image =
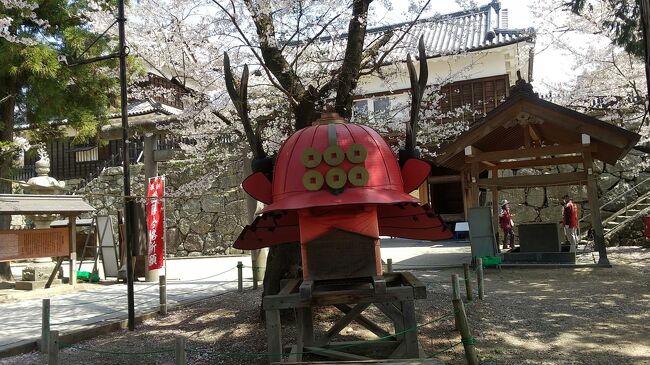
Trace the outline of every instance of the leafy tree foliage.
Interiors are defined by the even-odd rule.
[[[86,139],[95,135],[98,126],[103,120],[110,103],[111,95],[115,95],[117,78],[110,71],[117,66],[116,61],[74,66],[59,62],[59,55],[67,55],[69,62],[81,57],[90,57],[102,54],[110,47],[110,40],[102,38],[93,43],[97,35],[89,23],[90,17],[93,13],[111,8],[115,4],[110,0],[91,1],[81,0],[0,0],[0,178],[6,179],[10,178],[11,163],[15,146],[12,141],[15,125],[28,125],[45,133],[54,121],[66,120],[67,124],[78,130],[78,140]],[[5,180],[0,180],[0,193],[11,193],[11,185]],[[10,217],[0,217],[0,228],[8,227]],[[0,274],[7,275],[5,264],[5,270]]]

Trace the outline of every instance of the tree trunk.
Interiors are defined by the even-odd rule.
[[[13,133],[15,97],[11,96],[0,104],[2,120],[0,127],[0,142],[9,142],[13,141]],[[0,178],[7,179],[11,179],[11,168],[12,158],[10,154],[0,155]],[[2,88],[0,85],[0,96],[15,94],[15,79],[12,77],[5,77],[2,81]],[[13,281],[10,264],[9,262],[0,262],[0,281]],[[11,215],[0,215],[0,229],[9,229],[11,219]],[[12,188],[10,183],[4,180],[0,180],[0,194],[10,194]]]
[[[280,290],[280,280],[287,278],[298,278],[301,273],[300,269],[301,265],[300,242],[283,244],[270,247],[268,255],[264,280],[263,296],[277,294]]]

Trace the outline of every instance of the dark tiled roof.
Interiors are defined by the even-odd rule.
[[[533,41],[535,33],[533,29],[500,29],[498,16],[500,9],[499,1],[494,1],[477,9],[442,15],[420,20],[412,27],[401,43],[406,46],[395,50],[394,59],[406,59],[406,53],[417,54],[416,49],[419,38],[423,36],[426,53],[429,58],[469,51],[473,51],[506,45],[524,41]],[[410,22],[397,24],[368,30],[368,36],[390,30],[398,32],[407,30]]]
[[[372,28],[368,29],[365,39],[366,47],[389,31],[393,32],[392,39],[381,50],[386,51],[404,32],[408,32],[395,48],[391,52],[390,56],[386,63],[404,61],[409,53],[414,56],[418,54],[417,46],[420,36],[424,37],[425,49],[428,58],[492,48],[525,41],[534,41],[535,33],[533,29],[499,29],[499,21],[500,3],[496,0],[488,4],[471,10],[439,15],[419,20],[410,28],[412,21]],[[320,38],[311,45],[321,50],[316,54],[321,58],[323,53],[329,53],[331,59],[339,59],[345,49],[345,45],[337,40],[347,39],[347,33],[333,38],[328,36]],[[295,49],[301,42],[289,42],[290,47]]]

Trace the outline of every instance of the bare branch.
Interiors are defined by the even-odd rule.
[[[370,74],[378,70],[384,63],[387,56],[394,50],[397,45],[401,44],[404,37],[408,34],[419,19],[424,11],[428,6],[432,0],[428,0],[424,5],[419,11],[415,19],[411,22],[407,28],[397,40],[393,44],[386,52],[385,51],[371,69],[361,72],[361,76]]]
[[[253,45],[238,24],[236,18],[231,14],[216,0],[210,0],[214,3],[229,17],[232,23],[240,35],[262,67],[272,84],[289,98],[290,103],[295,106],[297,104],[296,99],[282,84],[282,80],[278,78],[276,73],[269,69],[268,64],[269,64],[266,56],[264,56],[264,46],[261,47],[264,58],[257,53]],[[246,0],[246,5],[250,4],[250,1]],[[257,23],[255,15],[253,15],[256,25]],[[280,54],[285,63],[284,57]]]

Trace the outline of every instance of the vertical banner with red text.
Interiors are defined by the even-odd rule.
[[[163,267],[164,253],[164,238],[165,234],[164,223],[164,202],[163,198],[165,190],[165,177],[158,176],[149,179],[147,193],[147,201],[146,205],[147,217],[148,241],[148,247],[147,264],[149,270],[159,269]]]

